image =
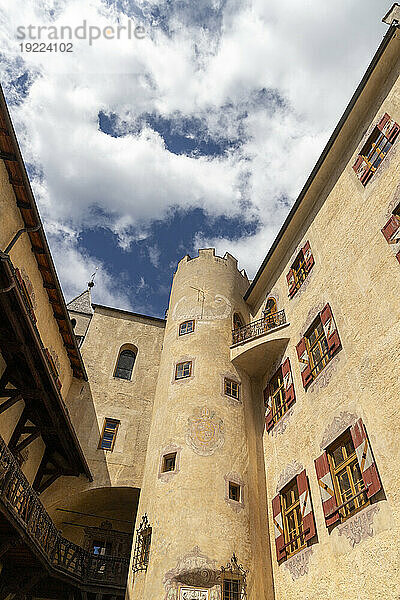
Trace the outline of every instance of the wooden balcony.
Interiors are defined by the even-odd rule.
[[[42,503],[22,472],[15,458],[0,436],[0,510],[16,535],[15,539],[19,539],[44,567],[46,571],[51,573],[54,577],[60,576],[69,583],[79,588],[102,590],[112,590],[115,595],[126,587],[129,564],[129,557],[97,556],[90,553],[74,543],[64,538],[57,529]],[[16,566],[21,556],[21,549],[17,553],[16,558],[12,557],[15,544],[10,547],[10,553],[5,559]]]
[[[266,315],[262,318],[252,322],[242,327],[232,330],[232,345],[245,342],[260,336],[282,325],[286,324],[285,310],[282,310],[278,312]]]

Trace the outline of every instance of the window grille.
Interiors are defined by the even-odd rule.
[[[104,422],[103,429],[99,444],[99,448],[104,450],[111,451],[113,450],[120,421],[115,419],[106,418]]]
[[[179,329],[179,335],[181,336],[190,333],[194,331],[194,320],[189,320],[180,324]]]
[[[192,361],[185,361],[187,362],[178,363],[176,366],[175,374],[175,378],[176,380],[186,378],[191,376],[192,365]]]
[[[246,587],[246,579],[247,571],[241,564],[240,565],[234,552],[232,557],[226,566],[221,567],[222,600],[244,600],[247,598]]]
[[[132,568],[134,572],[147,570],[148,565],[151,542],[152,529],[148,520],[147,514],[144,514],[141,522],[136,532],[136,540],[133,558]]]
[[[338,512],[342,520],[356,512],[366,504],[368,500],[363,479],[353,441],[349,431],[347,431],[332,445],[328,451],[328,458],[333,476],[334,489],[338,506],[341,506]]]
[[[240,384],[232,380],[225,378],[224,381],[224,394],[238,400],[239,398],[239,394]]]
[[[121,379],[130,380],[131,378],[136,356],[135,352],[129,349],[125,349],[120,352],[114,376]]]

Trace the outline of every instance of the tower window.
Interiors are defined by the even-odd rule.
[[[185,362],[179,363],[176,365],[175,374],[175,379],[177,380],[187,378],[191,376],[192,368],[192,363],[191,361],[187,361]]]
[[[179,325],[179,334],[180,336],[188,334],[194,331],[194,324],[195,324],[194,320],[189,320],[184,322]]]
[[[131,380],[132,373],[136,358],[136,354],[133,350],[125,349],[120,352],[115,370],[114,377],[127,380]]]
[[[235,381],[231,380],[232,379],[225,378],[224,381],[224,394],[237,400],[239,400],[240,386],[240,384]]]
[[[240,502],[241,498],[241,486],[235,482],[229,481],[229,499],[232,500],[236,502]]]
[[[104,422],[103,429],[100,440],[99,445],[99,449],[101,449],[109,451],[113,451],[115,443],[117,433],[120,421],[114,419],[106,418]]]
[[[178,453],[175,452],[164,455],[162,459],[162,467],[161,472],[165,473],[166,472],[171,472],[175,470],[176,466],[176,460],[177,454]]]

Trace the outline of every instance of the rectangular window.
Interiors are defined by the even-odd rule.
[[[190,333],[194,331],[194,320],[189,320],[184,322],[179,325],[179,335],[181,336]]]
[[[329,362],[330,358],[328,343],[320,316],[318,316],[305,335],[305,341],[310,364],[312,378],[315,378],[326,365]]]
[[[230,578],[223,578],[223,600],[241,600],[241,591],[242,585],[240,579]]]
[[[177,453],[175,452],[163,456],[162,463],[162,468],[161,472],[170,472],[175,470]]]
[[[287,274],[287,279],[289,291],[289,297],[292,298],[300,288],[310,272],[315,262],[311,250],[310,242],[307,241],[298,254]]]
[[[232,380],[225,378],[224,381],[224,394],[238,400],[239,396],[240,384]]]
[[[178,363],[176,366],[175,375],[175,379],[177,380],[189,377],[191,376],[192,366],[192,362],[190,361],[185,361],[187,362]]]
[[[99,448],[104,450],[111,451],[113,450],[120,421],[118,420],[106,418],[104,422],[103,429],[99,444]]]
[[[281,499],[283,523],[284,536],[286,548],[286,557],[290,556],[302,548],[306,546],[306,542],[303,529],[303,525],[297,481],[295,477],[281,492]]]
[[[241,498],[241,485],[234,482],[229,481],[229,499],[233,500],[237,502],[240,502]]]
[[[399,125],[391,119],[386,112],[378,124],[374,128],[359,154],[352,168],[363,185],[366,186],[373,176],[381,163],[385,158],[396,139],[400,129]]]
[[[368,503],[366,490],[354,445],[351,435],[348,429],[328,450],[328,458],[333,480],[334,489],[339,516],[343,519],[357,512],[362,507]]]
[[[276,373],[270,381],[269,386],[269,393],[270,391],[272,418],[273,424],[277,423],[287,410],[287,406],[286,401],[282,368],[279,368]]]

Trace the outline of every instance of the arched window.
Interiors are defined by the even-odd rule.
[[[136,353],[132,350],[128,349],[124,349],[120,351],[114,375],[116,378],[120,378],[128,380],[132,379],[131,378],[132,372],[136,357]]]
[[[271,297],[267,299],[266,305],[264,311],[265,315],[271,315],[277,312],[277,303],[275,298],[273,297]]]

